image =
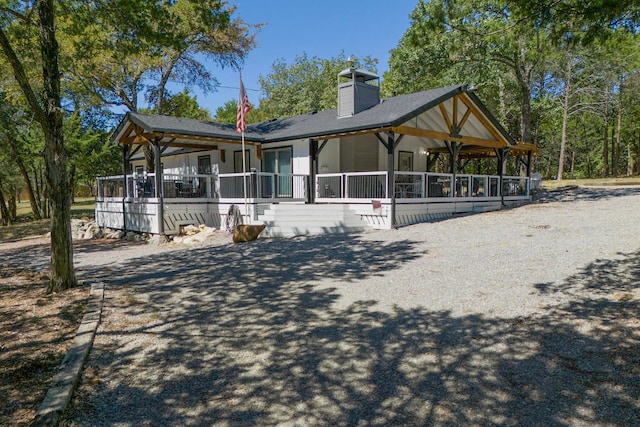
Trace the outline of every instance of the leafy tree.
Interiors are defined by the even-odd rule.
[[[227,101],[223,106],[217,108],[214,120],[219,123],[234,124],[236,123],[237,115],[237,106],[238,102],[236,99]],[[254,104],[250,104],[251,107],[246,118],[247,123],[258,123],[269,119],[270,117],[265,116],[265,112],[259,108],[256,108]]]
[[[610,35],[609,30],[616,28],[623,28],[633,33],[637,33],[640,26],[640,4],[635,0],[593,0],[589,1],[579,0],[541,0],[533,2],[529,0],[508,0],[507,4],[519,14],[521,21],[528,21],[537,25],[554,25],[554,38],[560,39],[571,33],[577,41],[589,43],[595,40]],[[580,31],[575,30],[580,27]]]
[[[26,190],[30,203],[34,219],[40,219],[48,216],[47,209],[47,203],[45,199],[46,191],[44,179],[44,164],[41,154],[44,148],[42,131],[26,112],[14,109],[9,115],[11,104],[6,102],[0,114],[0,124],[3,128],[0,134],[0,147],[9,154],[14,166],[11,170],[17,170],[23,182],[22,188]]]
[[[108,176],[117,173],[121,166],[121,154],[115,145],[110,143],[107,132],[83,127],[80,115],[75,114],[65,119],[64,126],[65,143],[67,154],[69,158],[69,171],[71,184],[74,189],[79,184],[84,184],[94,188],[96,175]]]
[[[85,89],[87,100],[113,106],[124,106],[130,111],[139,111],[139,95],[144,95],[156,113],[160,114],[168,109],[162,104],[173,97],[167,90],[167,83],[172,82],[188,87],[198,86],[206,91],[214,88],[217,82],[204,66],[201,60],[208,59],[221,66],[239,67],[246,55],[255,45],[255,34],[260,25],[250,26],[240,19],[232,17],[236,7],[219,0],[179,0],[168,3],[155,3],[144,0],[139,0],[131,7],[116,10],[108,1],[82,3],[83,16],[98,16],[97,23],[85,21],[83,26],[75,19],[69,26],[70,30],[76,37],[69,60],[80,65],[74,75],[78,82],[76,86]],[[152,171],[154,163],[152,147],[145,146],[146,167]],[[140,13],[144,16],[141,23]]]
[[[259,81],[264,98],[260,99],[260,110],[262,117],[278,118],[335,108],[337,104],[337,79],[338,73],[348,67],[347,60],[343,51],[336,58],[324,59],[316,57],[309,58],[306,53],[295,58],[292,64],[288,64],[282,59],[273,63],[271,72],[265,76],[260,76]],[[354,62],[355,67],[364,69],[376,73],[377,60],[368,56]]]
[[[151,109],[142,109],[139,111],[146,113],[154,113],[178,117],[202,120],[211,120],[209,112],[198,105],[196,98],[188,94],[187,90],[185,88],[183,91],[168,97],[162,104],[162,108],[159,112]]]
[[[55,13],[53,0],[40,0],[33,4],[21,4],[15,9],[0,9],[0,49],[13,70],[14,76],[33,114],[43,131],[45,144],[43,152],[46,170],[46,177],[52,206],[51,237],[51,260],[49,292],[63,290],[77,285],[73,264],[73,251],[70,227],[70,194],[71,190],[67,172],[67,158],[64,148],[63,125],[63,115],[61,104],[60,74],[58,59],[58,43],[56,37],[54,17]],[[38,77],[42,83],[42,91],[37,94],[24,66],[14,46],[20,46],[16,37],[22,28],[27,28],[32,25],[37,28],[39,53],[42,61],[42,75]]]
[[[519,139],[528,142],[532,142],[532,109],[531,105],[538,76],[542,74],[548,47],[546,40],[547,35],[545,27],[530,25],[519,25],[519,16],[500,2],[480,0],[451,1],[445,0],[419,1],[411,16],[412,22],[410,28],[406,31],[397,47],[391,51],[389,70],[385,75],[385,89],[405,93],[453,83],[467,82],[470,75],[479,86],[489,86],[485,92],[496,93],[496,84],[506,87],[513,84],[517,89],[520,117]],[[507,105],[502,100],[498,100],[498,105]]]
[[[75,20],[67,25],[73,37],[69,59],[78,65],[69,67],[77,82],[76,89],[83,89],[87,100],[111,106],[124,106],[130,111],[139,111],[140,95],[144,95],[157,113],[163,110],[162,104],[172,97],[165,88],[170,81],[188,87],[196,85],[205,90],[211,90],[218,83],[201,62],[207,58],[222,67],[237,67],[255,44],[255,34],[261,25],[249,25],[240,19],[232,17],[236,7],[219,0],[179,0],[169,3],[156,3],[139,0],[123,10],[117,10],[108,2],[82,2],[83,16],[98,16],[97,22],[85,22]]]

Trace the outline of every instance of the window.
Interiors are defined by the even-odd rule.
[[[292,173],[292,147],[285,147],[287,148],[282,148],[263,150],[263,158],[262,163],[264,172],[283,174],[288,174]]]
[[[208,175],[211,174],[211,160],[210,155],[207,155],[203,156],[198,156],[198,174],[204,174]]]
[[[234,151],[234,172],[237,173],[241,173],[243,172],[243,168],[241,150],[237,151]],[[251,167],[250,166],[250,152],[249,150],[245,150],[245,163],[246,171],[250,171]]]

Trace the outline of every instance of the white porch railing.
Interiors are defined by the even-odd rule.
[[[238,199],[244,197],[244,189],[243,178],[246,182],[247,198],[252,199],[276,199],[307,200],[308,188],[308,176],[297,174],[281,174],[262,172],[254,172],[250,173],[219,174],[220,190],[219,198],[224,199]]]
[[[247,198],[253,201],[260,200],[271,200],[308,201],[308,176],[296,174],[280,174],[259,172],[241,174],[195,175],[169,174],[163,175],[163,198],[191,199],[196,198],[212,199],[218,201],[226,199],[240,199],[244,197],[243,179],[246,180]],[[394,195],[396,199],[484,198],[507,197],[529,197],[530,182],[528,177],[504,176],[500,187],[500,177],[483,175],[407,172],[397,172],[395,176]],[[315,184],[316,200],[322,202],[331,202],[337,199],[386,199],[390,197],[387,181],[387,172],[355,172],[351,173],[317,174]],[[133,200],[157,198],[155,173],[127,176],[126,186],[122,176],[97,177],[97,200],[121,199],[125,197]]]
[[[244,198],[243,178],[247,184],[247,198],[254,200],[258,199],[277,200],[281,199],[306,201],[308,192],[308,179],[307,175],[265,173],[265,172],[210,175],[196,174],[192,175],[184,174],[163,174],[163,198],[168,199],[183,199],[202,198],[218,200],[223,199],[240,199]],[[151,173],[127,175],[126,184],[122,176],[97,177],[97,201],[103,200],[128,198],[134,200],[138,199],[143,200],[157,198],[155,174]]]
[[[529,178],[521,177],[503,176],[502,190],[499,188],[500,176],[462,174],[458,175],[439,173],[403,172],[395,172],[394,195],[396,199],[481,198],[498,197],[502,195],[506,197],[529,196]],[[387,183],[387,172],[356,172],[348,173],[318,174],[315,181],[316,200],[322,202],[330,202],[336,199],[381,199],[390,198]]]

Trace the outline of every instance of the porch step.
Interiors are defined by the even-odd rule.
[[[371,228],[361,220],[360,216],[344,205],[283,204],[274,204],[257,218],[267,226],[261,235],[265,237],[289,237],[303,235],[310,235],[334,233],[341,233],[360,232]]]

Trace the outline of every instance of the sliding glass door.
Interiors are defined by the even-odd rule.
[[[269,178],[265,178],[262,183],[262,193],[263,197],[293,197],[292,189],[293,185],[292,180],[292,151],[291,147],[263,150],[262,152],[263,172],[276,174],[275,181]]]

